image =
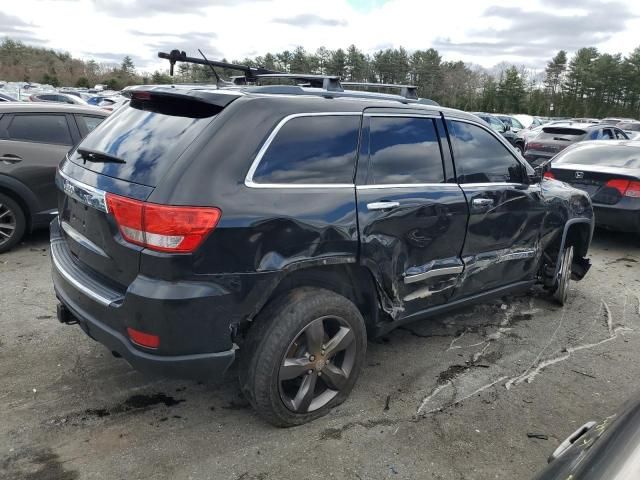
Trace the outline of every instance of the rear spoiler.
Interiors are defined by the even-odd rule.
[[[138,85],[127,87],[122,91],[122,95],[132,99],[149,100],[153,97],[160,97],[182,99],[200,102],[224,108],[236,99],[243,95],[242,92],[231,90],[201,90],[202,86],[195,87],[193,86],[186,86],[178,88],[174,86],[161,85],[161,86]]]

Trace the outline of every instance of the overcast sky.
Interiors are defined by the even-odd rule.
[[[451,1],[411,0],[325,0],[310,2],[295,0],[3,0],[0,15],[0,37],[11,37],[26,43],[70,52],[74,56],[106,62],[120,62],[124,55],[130,55],[139,69],[149,70],[167,66],[156,58],[157,51],[178,48],[194,56],[200,47],[210,58],[240,59],[302,46],[310,52],[323,45],[331,49],[355,44],[367,53],[383,48],[403,46],[409,50],[435,48],[448,60],[462,60],[490,67],[502,61],[540,68],[561,48],[573,51],[584,46],[595,46],[604,52],[627,54],[640,44],[640,1],[566,0],[455,0]]]

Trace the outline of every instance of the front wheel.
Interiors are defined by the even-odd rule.
[[[347,398],[354,385],[362,367],[366,350],[366,332],[363,318],[354,304],[344,297],[328,290],[304,287],[296,289],[272,302],[255,320],[256,324],[249,331],[246,342],[240,354],[240,383],[243,391],[255,409],[265,420],[279,427],[287,427],[303,424],[324,415]]]
[[[560,257],[560,267],[558,271],[556,283],[556,288],[553,294],[553,298],[561,305],[565,305],[567,301],[570,282],[571,280],[571,271],[573,260],[573,246],[570,246],[563,251]]]

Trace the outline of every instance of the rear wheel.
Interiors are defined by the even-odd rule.
[[[515,146],[516,150],[522,155],[524,155],[524,148],[522,144],[518,143],[516,143]]]
[[[561,305],[565,305],[568,299],[568,294],[571,277],[571,268],[573,261],[573,245],[563,250],[561,257],[560,258],[560,265],[557,276],[556,287],[552,297]]]
[[[11,198],[5,195],[0,193],[0,253],[8,251],[22,239],[26,228],[26,220],[25,215],[20,205]]]
[[[269,422],[277,426],[284,427],[299,425],[324,415],[347,398],[361,370],[366,350],[366,332],[363,318],[354,304],[344,297],[328,290],[307,287],[294,290],[276,300],[256,319],[256,323],[249,332],[241,353],[240,370],[240,381],[243,391],[258,413]]]

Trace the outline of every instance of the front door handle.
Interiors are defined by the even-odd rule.
[[[400,203],[396,201],[379,201],[381,202],[376,202],[368,203],[367,205],[367,209],[371,211],[380,210],[385,210],[395,208],[400,206]]]
[[[4,162],[6,164],[10,164],[19,163],[22,159],[22,158],[16,155],[10,154],[5,154],[1,156],[0,157],[0,161]]]
[[[482,208],[490,207],[494,205],[494,201],[493,199],[485,198],[476,198],[472,200],[472,205],[473,207]]]

